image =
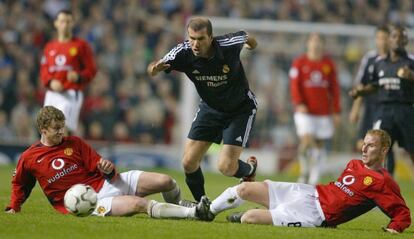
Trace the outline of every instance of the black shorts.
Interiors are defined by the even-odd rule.
[[[414,153],[414,104],[392,103],[381,103],[378,109],[378,113],[374,125],[374,129],[382,129],[388,132],[392,138],[393,142],[398,142],[399,146],[403,148],[410,153]]]
[[[249,102],[240,108],[237,112],[229,113],[218,111],[208,106],[205,102],[201,102],[192,124],[188,137],[190,139],[215,143],[220,144],[222,140],[224,144],[248,147],[248,139],[255,120],[257,108],[253,101]]]

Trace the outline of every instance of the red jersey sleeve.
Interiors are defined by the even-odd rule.
[[[49,85],[49,82],[54,78],[52,74],[51,74],[48,69],[49,67],[48,57],[47,59],[46,55],[49,50],[48,49],[48,45],[46,45],[43,51],[43,54],[41,58],[40,67],[40,77],[42,84],[46,87],[50,86]]]
[[[75,140],[76,144],[77,144],[81,151],[81,156],[83,159],[85,167],[89,172],[94,172],[98,170],[97,165],[101,157],[93,148],[82,139],[78,137],[74,136],[72,136]]]
[[[99,171],[100,170],[96,167],[102,157],[88,144],[80,138],[76,138],[80,145],[82,151],[82,155],[84,159],[85,167],[91,172]],[[112,181],[117,177],[117,172],[116,168],[114,168],[113,172],[109,174],[104,174],[100,172],[103,176],[105,178]]]
[[[79,71],[80,79],[80,83],[83,85],[87,85],[95,76],[97,72],[97,67],[94,59],[93,52],[91,48],[87,42],[83,41],[82,48],[82,54],[80,57],[81,65],[83,66],[80,72]]]
[[[304,103],[304,100],[302,96],[303,95],[301,91],[302,91],[301,86],[301,79],[299,67],[300,64],[299,59],[295,59],[289,71],[290,87],[291,94],[293,105],[298,105]]]
[[[396,184],[390,176],[388,179],[384,180],[384,185],[381,191],[377,192],[373,195],[373,199],[375,202],[387,216],[391,218],[391,220],[387,227],[395,230],[399,232],[403,231],[410,226],[411,222],[410,211],[405,202],[400,192],[399,186]]]
[[[36,181],[35,177],[27,169],[27,167],[24,154],[23,153],[19,160],[14,173],[12,181],[12,187],[10,203],[6,210],[13,209],[17,212],[21,211],[21,206],[25,201],[29,197],[32,190],[35,185]]]
[[[341,109],[340,104],[340,88],[337,77],[337,72],[336,67],[332,60],[330,60],[331,69],[331,76],[328,78],[331,80],[330,85],[330,90],[332,98],[332,109],[334,113],[340,113]]]

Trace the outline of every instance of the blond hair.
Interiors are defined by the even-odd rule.
[[[65,117],[62,111],[52,106],[45,106],[39,110],[36,120],[37,122],[37,127],[40,132],[42,129],[46,129],[51,125],[52,121],[58,122],[62,122],[65,121]]]
[[[386,147],[389,151],[389,149],[391,146],[391,138],[389,134],[384,130],[378,129],[372,129],[367,131],[367,134],[376,136],[380,139],[381,145],[382,147]]]

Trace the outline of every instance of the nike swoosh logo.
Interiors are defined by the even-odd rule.
[[[44,157],[42,157],[42,158],[37,160],[37,163],[39,163],[44,160]]]

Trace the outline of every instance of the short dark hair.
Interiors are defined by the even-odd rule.
[[[390,32],[389,25],[385,24],[381,25],[380,25],[376,27],[376,32],[384,32],[389,34]]]
[[[191,29],[195,31],[199,31],[205,28],[207,29],[207,32],[210,37],[212,34],[212,25],[209,19],[208,18],[200,17],[193,17],[195,18],[191,18],[187,26],[187,29],[191,28]]]
[[[72,12],[70,10],[66,9],[63,9],[59,11],[58,12],[55,16],[55,19],[53,20],[57,20],[58,16],[61,14],[69,15],[73,16]]]
[[[392,24],[389,26],[390,32],[394,30],[398,30],[404,32],[406,32],[407,34],[406,30],[407,32],[407,28],[404,25],[396,23]]]
[[[42,129],[46,129],[51,125],[52,121],[62,122],[65,121],[65,117],[62,111],[52,106],[44,106],[44,107],[40,109],[37,115],[36,122],[37,120],[37,127],[39,131],[39,133]]]

